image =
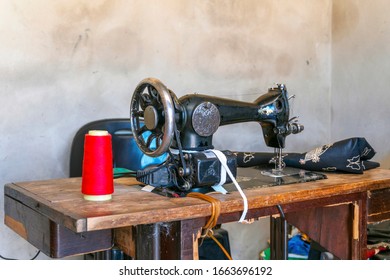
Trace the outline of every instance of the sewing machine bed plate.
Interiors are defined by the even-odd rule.
[[[290,184],[298,183],[302,183],[319,180],[327,178],[325,174],[321,174],[321,173],[288,167],[283,169],[283,175],[279,177],[271,175],[265,175],[271,173],[271,169],[268,167],[264,167],[260,166],[254,168],[258,171],[254,177],[252,170],[251,175],[253,176],[249,176],[248,169],[242,167],[236,179],[238,183],[242,189],[249,189],[254,188],[271,187]],[[233,184],[228,184],[223,187],[228,191],[233,191],[237,189]]]
[[[302,183],[325,179],[328,177],[326,175],[321,173],[288,167],[284,168],[282,173],[283,175],[279,177],[272,175],[265,175],[272,172],[270,166],[259,166],[252,168],[239,168],[236,180],[241,188],[242,190],[249,189],[262,188],[269,187],[273,187],[297,183]],[[174,188],[155,188],[152,192],[163,196],[172,197],[183,197],[189,193],[178,191]],[[193,188],[188,192],[197,192],[206,193],[215,192],[214,188],[208,187],[204,188]],[[234,183],[224,184],[223,188],[228,192],[238,191]],[[253,168],[257,171],[254,177]]]

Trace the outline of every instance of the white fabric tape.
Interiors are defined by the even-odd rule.
[[[223,168],[227,173],[234,184],[236,188],[239,192],[242,198],[243,198],[244,208],[243,212],[239,221],[241,223],[245,221],[245,219],[248,209],[248,203],[246,195],[245,195],[235,178],[231,172],[231,171],[227,165],[226,157],[221,151],[217,150],[209,150],[211,151],[215,154],[220,161]]]
[[[200,151],[192,151],[184,150],[182,151],[187,153],[206,152],[213,152],[219,160],[220,161],[222,166],[221,171],[221,178],[220,183],[215,187],[218,187],[218,185],[222,186],[226,181],[226,173],[227,173],[233,183],[243,199],[244,208],[243,212],[239,221],[241,223],[246,223],[245,218],[248,211],[248,203],[247,198],[245,194],[242,190],[235,178],[231,172],[231,171],[227,165],[227,159],[225,155],[220,151],[219,150],[209,149],[210,150]],[[178,154],[179,152],[178,150],[174,149],[170,149],[173,154]]]
[[[226,167],[227,165],[227,159],[225,155],[221,151],[215,150],[211,150],[217,157],[221,163],[220,181],[216,186],[221,186],[225,184],[226,180],[226,175],[227,173],[225,165]]]

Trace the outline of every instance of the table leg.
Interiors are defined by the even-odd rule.
[[[136,250],[136,259],[142,260],[163,259],[161,260],[186,259],[197,259],[198,255],[198,250],[197,242],[199,234],[204,223],[204,218],[199,219],[195,219],[171,222],[142,225],[136,226],[135,234]]]
[[[278,215],[279,216],[270,216],[270,250],[271,254],[270,259],[273,260],[288,260],[288,247],[287,238],[288,234],[287,229],[288,228],[286,219],[285,219]]]

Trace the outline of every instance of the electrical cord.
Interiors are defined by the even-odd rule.
[[[0,254],[0,258],[4,260],[20,260],[18,259],[5,257],[1,255]],[[41,251],[39,249],[36,254],[30,259],[28,260],[35,260],[37,258]]]
[[[277,208],[280,214],[280,217],[283,223],[283,230],[282,228],[283,236],[283,259],[286,260],[288,259],[288,239],[287,226],[287,222],[284,211],[283,210],[280,204],[279,205],[278,203]]]
[[[210,237],[220,248],[228,259],[232,261],[232,258],[225,248],[223,246],[214,236],[213,229],[217,224],[217,223],[220,213],[221,208],[219,200],[213,197],[209,196],[205,194],[192,192],[192,193],[187,194],[187,197],[189,197],[201,199],[211,203],[211,215],[208,221],[202,228],[202,232],[201,236],[202,240],[206,237]]]

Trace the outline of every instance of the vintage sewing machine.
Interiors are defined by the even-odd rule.
[[[153,157],[158,157],[165,153],[170,154],[165,162],[157,166],[152,166],[137,172],[137,179],[143,183],[157,187],[174,187],[182,191],[189,191],[195,188],[209,187],[218,184],[232,182],[222,166],[228,167],[232,175],[236,176],[237,168],[236,155],[230,151],[222,151],[216,155],[212,141],[213,135],[220,126],[245,122],[258,122],[261,126],[265,143],[276,151],[275,168],[270,171],[274,177],[279,175],[283,169],[282,150],[285,146],[286,137],[290,134],[295,134],[303,131],[303,126],[298,123],[296,118],[290,118],[289,97],[285,85],[281,84],[269,89],[267,93],[260,96],[252,103],[198,94],[189,94],[179,98],[159,80],[154,78],[148,78],[141,81],[137,86],[132,97],[130,107],[130,116],[133,135],[137,144],[143,153]]]

